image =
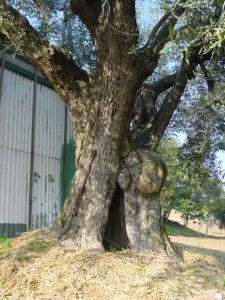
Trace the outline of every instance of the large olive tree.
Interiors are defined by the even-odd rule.
[[[210,56],[210,52],[200,52],[202,34],[189,36],[189,47],[175,72],[151,84],[143,85],[144,81],[151,76],[157,67],[163,48],[171,39],[175,39],[180,31],[187,29],[187,26],[176,26],[180,17],[185,15],[186,1],[179,1],[166,5],[166,11],[152,29],[145,45],[139,47],[139,35],[136,17],[135,0],[70,0],[72,14],[76,14],[89,30],[96,53],[96,69],[90,73],[80,68],[63,48],[53,46],[38,33],[21,13],[8,4],[6,0],[0,0],[0,37],[6,44],[20,40],[20,50],[46,77],[68,107],[73,125],[73,136],[76,143],[76,162],[77,170],[72,182],[72,187],[61,214],[51,227],[51,231],[66,244],[77,248],[102,249],[104,240],[112,242],[119,247],[129,247],[134,250],[144,250],[142,249],[169,251],[169,247],[161,227],[160,216],[160,192],[166,176],[166,167],[158,155],[150,149],[149,142],[154,140],[154,146],[159,142],[165,131],[179,102],[189,78],[193,78],[193,72],[199,63],[203,64]],[[203,26],[211,20],[206,16],[203,24],[197,20],[194,27]],[[185,20],[190,23],[191,13]],[[163,94],[161,101],[156,100]]]

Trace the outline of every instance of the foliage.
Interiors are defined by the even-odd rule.
[[[74,57],[76,64],[85,69],[93,69],[95,66],[95,51],[88,31],[84,24],[76,17],[71,13],[68,1],[58,0],[22,0],[9,0],[8,2],[12,5],[25,16],[26,16],[34,28],[48,41],[58,47],[64,47]],[[22,43],[21,38],[24,33],[20,31],[16,40],[11,43],[16,50],[19,51]]]
[[[109,245],[106,250],[109,252],[116,252],[117,250],[117,248],[113,245]]]
[[[141,263],[136,263],[138,264],[134,264],[132,269],[134,270],[132,271],[138,274],[143,278],[146,276],[146,270],[145,265]]]
[[[180,129],[186,133],[187,139],[182,148],[182,156],[188,160],[196,163],[199,167],[202,165],[214,168],[215,155],[218,150],[223,150],[225,145],[224,135],[225,131],[224,122],[225,114],[224,97],[224,85],[220,84],[214,88],[214,91],[209,96],[200,90],[199,95],[196,95],[196,100],[190,103],[183,109],[180,122]],[[194,85],[189,93],[189,97],[194,96]],[[196,87],[198,87],[197,83]]]
[[[175,139],[164,139],[160,147],[160,152],[166,163],[168,168],[168,177],[162,193],[162,205],[165,210],[169,211],[173,209],[181,212],[184,216],[192,218],[204,219],[213,216],[219,220],[220,213],[223,216],[225,201],[222,180],[215,176],[215,172],[209,167],[204,167],[183,159],[180,154],[180,150]]]
[[[213,212],[213,214],[218,221],[219,221],[219,225],[221,229],[224,228],[225,228],[225,194],[223,190],[223,197],[220,198],[217,202],[215,206],[213,204],[211,208]]]
[[[68,19],[68,21],[66,31],[66,38],[65,47],[71,54],[74,58],[77,64],[85,69],[93,69],[96,67],[95,64],[95,50],[92,43],[89,33],[85,26],[76,18],[72,16]]]
[[[210,25],[206,26],[203,32],[199,33],[202,34],[202,40],[204,41],[202,49],[203,52],[206,53],[212,50],[214,55],[215,54],[220,53],[222,48],[222,50],[224,50],[225,44],[225,12],[224,8],[225,8],[223,1],[217,1],[221,3],[216,7],[214,16],[210,15]],[[216,24],[215,26],[215,18],[218,18]],[[220,12],[218,15],[218,10],[220,10]],[[222,14],[221,12],[222,9]]]

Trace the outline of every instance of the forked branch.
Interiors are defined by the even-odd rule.
[[[86,25],[90,32],[92,36],[95,36],[95,30],[98,24],[99,18],[101,16],[102,8],[102,1],[100,0],[71,0],[70,3],[71,9],[75,15],[79,16],[82,22]]]
[[[210,52],[204,55],[199,55],[199,46],[193,47],[190,49],[189,62],[184,58],[181,63],[179,70],[175,73],[164,78],[166,79],[161,79],[151,85],[147,87],[149,91],[153,91],[149,95],[153,95],[153,98],[149,99],[145,99],[145,103],[152,102],[152,112],[154,112],[154,115],[149,115],[145,125],[135,134],[134,139],[134,143],[139,146],[149,141],[150,135],[155,137],[159,142],[168,126],[173,114],[177,107],[180,102],[181,97],[183,93],[189,79],[193,78],[193,72],[198,64],[201,64],[205,61],[211,58]],[[165,91],[170,88],[171,88],[166,95],[158,111],[156,112],[155,104],[158,97],[161,93]]]
[[[139,50],[139,58],[140,62],[144,61],[149,73],[154,69],[158,62],[160,56],[160,52],[164,47],[168,40],[170,33],[171,30],[173,30],[180,16],[184,13],[185,9],[183,6],[178,5],[175,3],[173,9],[172,7],[171,11],[165,13],[157,23],[152,30],[147,42],[144,47]]]
[[[40,35],[30,24],[27,19],[12,7],[8,5],[5,0],[1,0],[0,9],[0,35],[4,42],[11,44],[19,44],[19,51],[37,67],[40,71],[49,81],[60,95],[62,99],[66,102],[69,100],[69,94],[71,91],[71,86],[74,86],[74,91],[79,88],[75,81],[81,81],[88,82],[89,80],[87,73],[75,64],[71,56],[63,49],[56,48],[43,39]]]

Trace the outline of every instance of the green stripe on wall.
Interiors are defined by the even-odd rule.
[[[69,142],[66,146],[66,188],[64,185],[65,182],[64,177],[65,173],[64,166],[64,157],[65,157],[64,153],[65,149],[64,145],[61,146],[61,151],[60,170],[60,210],[62,210],[65,200],[70,190],[71,185],[71,181],[74,175],[76,170],[75,161],[75,147],[73,139],[71,138]]]
[[[2,50],[6,49],[6,53],[25,63],[29,65],[32,65],[30,61],[25,58],[24,56],[17,54],[12,50],[7,48],[0,44],[0,51],[4,51]]]
[[[31,72],[22,67],[17,65],[17,64],[6,60],[5,63],[5,68],[23,76],[29,79],[33,80],[34,78],[34,73]],[[28,65],[32,65],[26,58],[20,55],[16,54],[12,50],[8,49],[7,48],[6,53]],[[43,85],[52,89],[52,87],[50,83],[44,77],[38,76],[37,81],[39,84]],[[0,47],[0,51],[4,49],[4,48],[1,44]],[[2,66],[2,60],[0,57],[0,66]]]

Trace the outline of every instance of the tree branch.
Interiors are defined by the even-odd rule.
[[[139,50],[139,60],[143,62],[143,60],[145,64],[150,72],[157,64],[160,56],[160,52],[168,41],[168,38],[171,30],[173,29],[177,22],[179,17],[184,13],[185,9],[185,8],[181,6],[175,5],[175,9],[170,12],[166,12],[163,16],[154,27],[150,35],[146,44],[143,48]]]
[[[121,37],[124,38],[125,36],[129,36],[131,40],[135,43],[137,42],[138,38],[138,28],[136,20],[135,0],[109,0],[109,1],[111,8],[111,13],[112,19],[108,21],[114,22],[113,23],[113,27],[114,25],[115,29],[120,31],[121,33]]]
[[[184,58],[179,69],[176,73],[171,75],[167,78],[168,82],[163,85],[163,79],[152,85],[152,89],[155,84],[155,87],[158,92],[155,97],[157,97],[164,91],[168,88],[172,87],[165,97],[163,102],[158,112],[151,116],[149,116],[144,128],[135,133],[134,140],[134,144],[140,147],[150,141],[150,135],[154,136],[159,142],[162,137],[164,133],[168,126],[173,114],[177,107],[179,103],[189,78],[190,80],[193,76],[193,72],[197,65],[211,58],[210,57],[209,53],[202,56],[199,55],[199,46],[194,47],[190,50],[189,63]],[[160,88],[160,84],[162,84],[161,90]],[[154,99],[155,102],[158,99]]]
[[[158,142],[160,140],[169,124],[169,123],[176,108],[180,101],[180,99],[183,93],[185,88],[188,81],[188,75],[195,67],[194,65],[193,68],[184,61],[181,66],[176,78],[175,84],[166,96],[157,114],[156,115],[152,125],[151,132],[153,136],[157,137]]]
[[[95,46],[96,52],[97,68],[101,74],[102,72],[103,64],[112,65],[112,61],[117,60],[122,55],[127,58],[129,56],[130,59],[135,56],[128,55],[131,47],[137,43],[138,37],[138,29],[136,19],[135,0],[128,0],[124,1],[120,0],[71,0],[71,8],[75,15],[78,15],[81,20],[88,28]]]
[[[208,92],[212,92],[214,88],[215,84],[215,82],[211,77],[204,63],[202,62],[200,65],[201,68],[203,72],[205,78],[207,82],[208,88]]]
[[[190,80],[193,76],[193,72],[197,65],[211,58],[209,54],[203,55],[199,55],[199,46],[190,49],[189,54],[190,52],[189,61],[183,59],[179,70],[177,74],[175,82],[172,88],[166,96],[152,124],[151,132],[153,136],[156,136],[158,140],[160,140],[168,126],[173,114],[177,107],[180,101],[180,99],[183,93],[189,78]]]
[[[190,66],[184,60],[178,72],[177,72],[175,81],[173,86],[166,96],[158,112],[154,114],[148,122],[146,122],[145,127],[136,133],[134,137],[134,144],[139,147],[145,144],[150,142],[150,136],[154,136],[158,143],[159,142],[165,131],[178,104],[185,88],[188,80],[188,75],[191,69]]]
[[[151,121],[156,112],[156,108],[155,105],[158,98],[161,93],[172,87],[175,81],[177,74],[178,73],[175,73],[170,75],[166,76],[151,84],[146,84],[139,90],[137,94],[135,103],[134,122],[134,126],[135,130],[138,130],[144,127],[147,123]]]
[[[153,39],[149,40],[147,45],[150,49],[152,46],[153,50],[153,53],[157,55],[158,55],[165,45],[169,36],[170,29],[172,30],[176,24],[178,20],[179,17],[183,14],[185,10],[183,7],[179,6],[177,6],[171,14],[165,21],[162,25]]]
[[[177,72],[174,73],[169,75],[168,75],[149,85],[146,85],[146,88],[153,90],[157,97],[162,93],[168,89],[173,86],[174,83],[177,76]]]
[[[100,0],[71,0],[70,3],[71,9],[75,15],[79,16],[82,22],[86,25],[90,32],[93,37],[95,34],[95,30],[97,25],[100,20],[99,17],[101,16],[102,10],[102,1]]]
[[[19,45],[19,50],[26,58],[32,62],[49,81],[65,102],[68,102],[71,91],[71,87],[75,87],[73,92],[79,88],[75,81],[81,81],[88,82],[89,80],[87,73],[78,67],[74,62],[71,56],[63,49],[58,49],[52,46],[45,40],[39,34],[30,24],[25,17],[24,17],[12,7],[6,4],[5,0],[1,0],[0,8],[1,12],[0,25],[0,34],[4,41],[17,46]]]

